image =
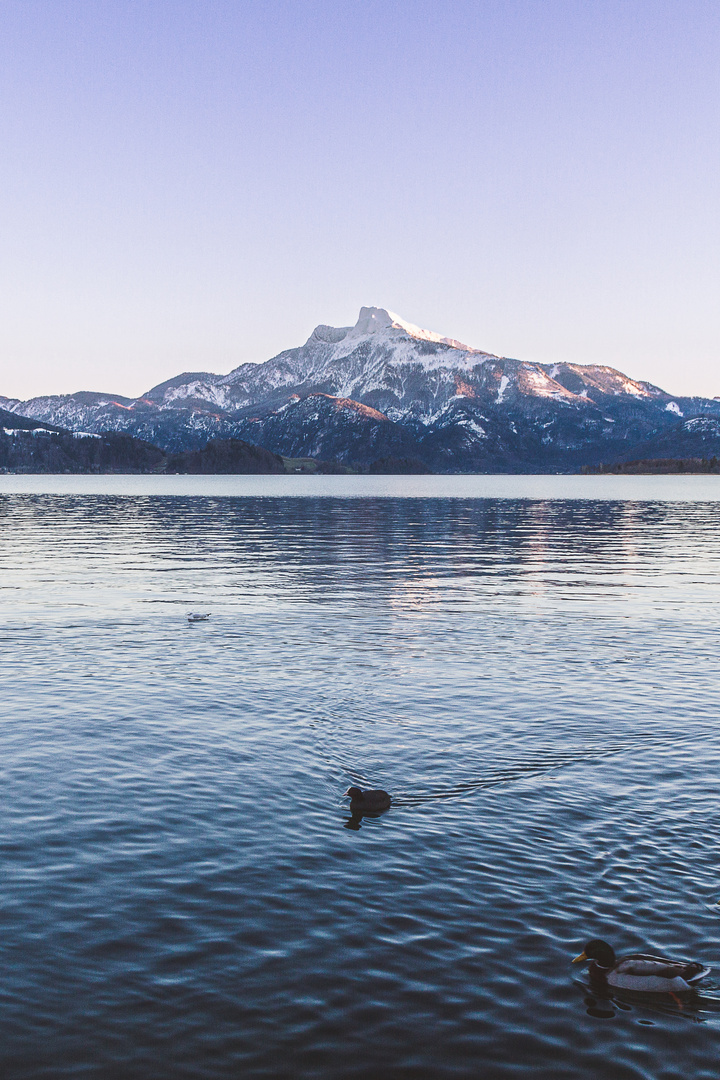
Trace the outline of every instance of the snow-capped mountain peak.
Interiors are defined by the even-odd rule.
[[[203,446],[210,436],[241,438],[291,457],[313,456],[366,464],[387,454],[420,458],[436,469],[575,468],[582,464],[664,432],[683,418],[720,416],[720,402],[672,397],[658,387],[634,380],[612,367],[566,363],[542,364],[493,355],[410,323],[384,307],[362,307],[354,327],[317,326],[304,345],[289,349],[261,363],[245,363],[225,375],[186,371],[133,400],[89,393],[21,402],[0,399],[0,406],[35,420],[87,432],[122,429],[172,450]]]
[[[481,350],[474,349],[456,340],[419,327],[405,320],[397,314],[384,308],[362,306],[356,324],[352,327],[337,328],[325,325],[317,326],[308,340],[307,344],[318,342],[329,344],[337,344],[341,342],[356,343],[358,339],[373,336],[389,339],[410,337],[419,340],[442,344],[469,353],[480,353]]]

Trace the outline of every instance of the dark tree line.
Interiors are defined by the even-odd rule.
[[[716,455],[711,458],[664,458],[642,459],[625,462],[583,468],[583,473],[606,474],[665,474],[700,473],[715,474],[720,473],[720,463]]]
[[[242,440],[229,439],[225,440],[211,440],[202,449],[167,455],[166,471],[172,473],[207,474],[251,474],[282,473],[286,472],[283,458],[262,447],[250,444]]]
[[[0,428],[0,470],[8,472],[49,473],[203,473],[207,474],[284,473],[286,468],[281,457],[263,448],[235,439],[211,441],[201,450],[167,454],[160,448],[123,432],[109,432],[96,436],[34,430],[15,430],[7,432]]]
[[[0,430],[0,469],[11,472],[69,473],[144,472],[162,471],[165,455],[159,448],[121,432],[106,433],[99,437],[37,431],[14,431],[10,433]]]

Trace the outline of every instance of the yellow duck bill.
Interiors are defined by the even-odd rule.
[[[589,959],[588,958],[585,952],[583,952],[575,958],[570,962],[575,963]]]

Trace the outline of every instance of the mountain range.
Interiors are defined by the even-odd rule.
[[[439,472],[570,472],[602,462],[650,456],[645,447],[681,445],[687,421],[706,417],[705,426],[690,428],[695,442],[720,440],[720,399],[674,396],[648,382],[638,381],[609,366],[560,363],[547,365],[494,355],[415,326],[383,308],[363,307],[354,327],[317,326],[303,346],[284,351],[263,363],[244,363],[226,375],[187,371],[134,398],[88,391],[22,400],[0,397],[1,408],[43,424],[90,433],[123,431],[170,452],[198,450],[211,439],[240,439],[290,458],[310,457],[368,468],[378,461],[402,460]]]

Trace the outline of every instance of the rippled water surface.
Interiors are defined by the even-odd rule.
[[[3,1077],[402,1078],[717,1078],[720,1028],[720,931],[719,501],[674,501],[677,487],[633,488],[637,498],[532,498],[468,497],[461,478],[441,478],[454,498],[413,497],[281,495],[42,494],[19,490],[0,495],[1,782],[0,855],[0,1073]],[[591,936],[606,936],[620,950],[641,948],[705,960],[714,973],[688,1001],[627,995],[599,1000],[570,960]],[[391,811],[374,818],[352,819],[341,796],[349,783],[386,787],[396,797]],[[211,611],[208,622],[188,625],[190,610]]]

